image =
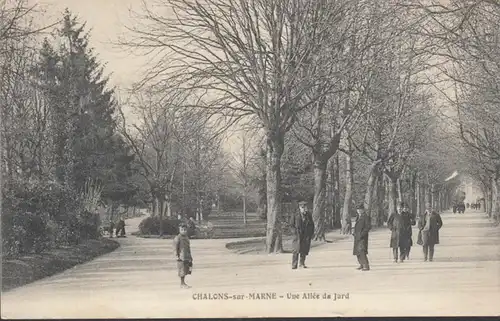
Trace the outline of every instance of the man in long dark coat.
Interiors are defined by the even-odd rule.
[[[403,237],[406,238],[401,245],[401,248],[400,248],[403,259],[409,259],[410,251],[413,245],[412,234],[412,226],[416,226],[416,218],[415,214],[411,213],[409,206],[405,203],[403,203],[402,212],[403,221],[405,222],[405,226],[406,228],[403,232]]]
[[[370,270],[368,258],[367,256],[368,252],[368,240],[369,232],[371,228],[371,222],[370,217],[366,215],[363,205],[357,206],[357,216],[355,225],[354,230],[354,238],[353,255],[357,256],[359,264],[358,270],[366,271]]]
[[[305,264],[305,260],[310,251],[311,241],[314,234],[314,224],[312,214],[308,211],[307,206],[307,202],[301,201],[299,204],[299,211],[292,215],[290,225],[294,233],[294,237],[292,245],[293,246],[292,269],[296,269],[299,262],[299,256],[300,258],[300,267],[307,268]]]
[[[424,261],[433,261],[434,253],[434,246],[439,243],[439,231],[443,224],[442,220],[440,216],[437,212],[433,210],[430,204],[427,204],[425,213],[419,218],[419,224],[418,222],[419,231],[418,244],[421,244],[423,247],[424,257]]]
[[[411,216],[408,210],[404,210],[408,207],[403,203],[399,203],[396,213],[391,214],[388,220],[387,225],[391,231],[390,247],[393,249],[393,254],[394,262],[398,262],[398,251],[399,249],[400,261],[403,262],[408,257],[410,249],[412,245],[412,225],[415,225],[415,222]]]

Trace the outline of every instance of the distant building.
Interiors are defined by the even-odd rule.
[[[478,201],[479,199],[483,198],[483,194],[477,183],[473,182],[475,181],[469,177],[465,176],[462,176],[462,182],[459,188],[463,191],[465,192],[465,198],[464,202],[467,203],[474,203]]]

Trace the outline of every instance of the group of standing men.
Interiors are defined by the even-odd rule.
[[[109,224],[107,228],[106,228],[108,233],[110,237],[113,237],[113,231],[115,231],[116,235],[116,237],[126,237],[125,234],[126,234],[125,229],[125,218],[123,217],[121,217],[117,223],[115,226],[115,223],[111,220],[110,219]]]
[[[400,203],[397,207],[396,212],[389,216],[387,223],[388,228],[391,230],[390,242],[389,246],[393,251],[394,262],[403,262],[409,258],[410,251],[413,244],[412,235],[412,226],[416,225],[416,220],[405,203]],[[307,202],[299,202],[299,211],[291,217],[290,225],[294,232],[292,264],[292,269],[297,269],[298,266],[306,268],[305,261],[306,257],[309,253],[315,227],[311,213],[307,210]],[[439,243],[439,231],[443,224],[440,216],[437,212],[433,210],[430,204],[426,204],[426,211],[418,218],[418,227],[419,231],[417,240],[417,244],[422,245],[424,256],[424,261],[433,261],[434,255],[434,246]],[[366,213],[363,205],[357,207],[357,214],[356,221],[353,233],[354,238],[353,253],[357,258],[359,265],[358,270],[367,271],[371,270],[368,258],[368,251],[369,233],[371,229],[371,219]]]

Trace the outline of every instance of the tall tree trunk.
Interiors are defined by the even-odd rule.
[[[372,211],[373,195],[375,187],[376,180],[379,168],[378,163],[375,163],[371,165],[371,167],[370,172],[367,184],[367,188],[366,190],[364,204],[365,202],[365,210],[367,214],[371,217],[371,223],[373,226],[377,226],[378,219],[377,214],[373,215]]]
[[[217,204],[217,214],[218,216],[221,212],[221,201],[222,203],[221,199],[220,194],[218,191],[216,196]]]
[[[500,218],[500,178],[498,174],[494,177],[493,181],[493,185],[492,192],[493,192],[492,199],[493,204],[492,209],[492,216],[495,221],[498,222]]]
[[[159,196],[157,196],[157,200],[159,213],[160,227],[159,233],[160,237],[163,236],[164,231],[163,220],[164,214],[163,216],[164,209],[164,205],[163,196],[161,195]]]
[[[158,208],[157,199],[155,194],[154,191],[151,193],[152,199],[151,208],[152,208],[151,212],[151,216],[154,217],[158,215]]]
[[[182,201],[182,208],[181,213],[182,211],[182,216],[187,217],[186,209],[185,196],[185,181],[186,171],[186,167],[185,163],[183,163],[183,167],[182,182],[182,198],[181,203]]]
[[[388,214],[391,215],[395,213],[396,211],[398,192],[398,179],[394,177],[389,176],[389,205]]]
[[[439,211],[439,204],[438,193],[436,184],[432,184],[431,187],[431,194],[432,199],[431,203],[433,208],[434,209],[438,211]]]
[[[411,181],[409,191],[409,199],[408,197],[409,202],[408,206],[409,206],[411,212],[414,216],[417,212],[417,185],[416,173],[412,173],[410,177],[411,177]]]
[[[494,217],[495,213],[497,210],[496,194],[496,184],[494,179],[492,176],[491,180],[490,199],[491,208],[490,210],[489,217],[492,218]]]
[[[347,144],[348,152],[345,156],[346,168],[345,175],[345,189],[343,209],[342,216],[341,225],[342,223],[342,229],[341,231],[343,235],[350,234],[351,218],[351,209],[353,189],[353,161],[351,156],[350,143]]]
[[[335,225],[335,210],[334,206],[335,202],[334,185],[334,159],[332,159],[328,162],[327,169],[327,180],[325,201],[326,223],[327,228],[333,228]]]
[[[266,249],[267,253],[279,253],[283,252],[282,243],[282,234],[281,223],[282,213],[281,190],[281,158],[284,146],[283,137],[279,134],[268,134],[267,141],[266,174],[267,186],[266,192],[267,198],[267,220],[266,243]]]
[[[487,193],[486,197],[487,199],[486,205],[488,217],[491,217],[492,215],[493,200],[492,199],[492,188],[491,180],[488,182]]]
[[[386,217],[384,206],[385,194],[385,190],[383,173],[379,172],[377,179],[375,191],[376,208],[374,209],[376,210],[378,219],[377,226],[382,226]]]
[[[243,198],[243,224],[246,225],[247,221],[247,210],[246,206],[247,190],[247,153],[246,142],[246,138],[245,134],[243,134],[242,141],[243,146],[242,147],[243,158],[242,162],[243,168]]]
[[[258,202],[258,206],[257,210],[259,218],[264,219],[268,218],[267,217],[267,196],[266,192],[267,186],[265,188],[259,187],[258,190],[257,194]],[[266,184],[266,180],[265,180],[261,183]]]
[[[426,184],[425,187],[424,206],[423,211],[425,211],[428,204],[432,204],[432,195],[430,186]]]
[[[400,202],[403,201],[403,196],[402,183],[401,178],[398,178],[397,181],[397,195],[396,202]]]
[[[243,224],[246,225],[247,223],[247,211],[246,196],[246,192],[244,192],[243,199]]]
[[[421,198],[422,192],[421,184],[417,179],[416,184],[416,199],[415,210],[413,213],[414,216],[417,217],[423,212],[422,209],[422,196]]]
[[[172,205],[171,198],[167,196],[165,196],[166,200],[165,202],[166,212],[166,216],[168,217],[172,217]]]
[[[332,200],[333,222],[332,227],[341,227],[341,222],[340,203],[341,199],[340,194],[340,176],[339,155],[338,151],[334,156],[332,163],[332,193],[333,195]]]
[[[327,163],[319,154],[313,153],[314,163],[314,188],[313,211],[312,215],[315,227],[314,240],[325,240],[325,207],[326,177],[326,171]]]

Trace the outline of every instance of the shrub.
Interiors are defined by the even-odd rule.
[[[148,217],[142,220],[139,226],[139,230],[142,235],[160,235],[160,218],[156,216],[154,217]],[[181,221],[175,218],[167,218],[163,218],[163,235],[174,235],[178,233],[178,227]]]
[[[29,212],[22,212],[16,213],[11,211],[7,212],[4,211],[2,218],[2,246],[4,255],[8,257],[20,254],[33,253],[39,253],[51,246],[50,230],[47,224],[47,220],[40,215]]]
[[[57,183],[37,181],[39,182],[17,182],[3,190],[2,233],[2,245],[3,253],[8,256],[30,253],[38,253],[50,247],[61,245],[77,244],[84,239],[94,239],[99,237],[99,225],[98,216],[84,209],[84,204],[79,194],[69,188]]]

